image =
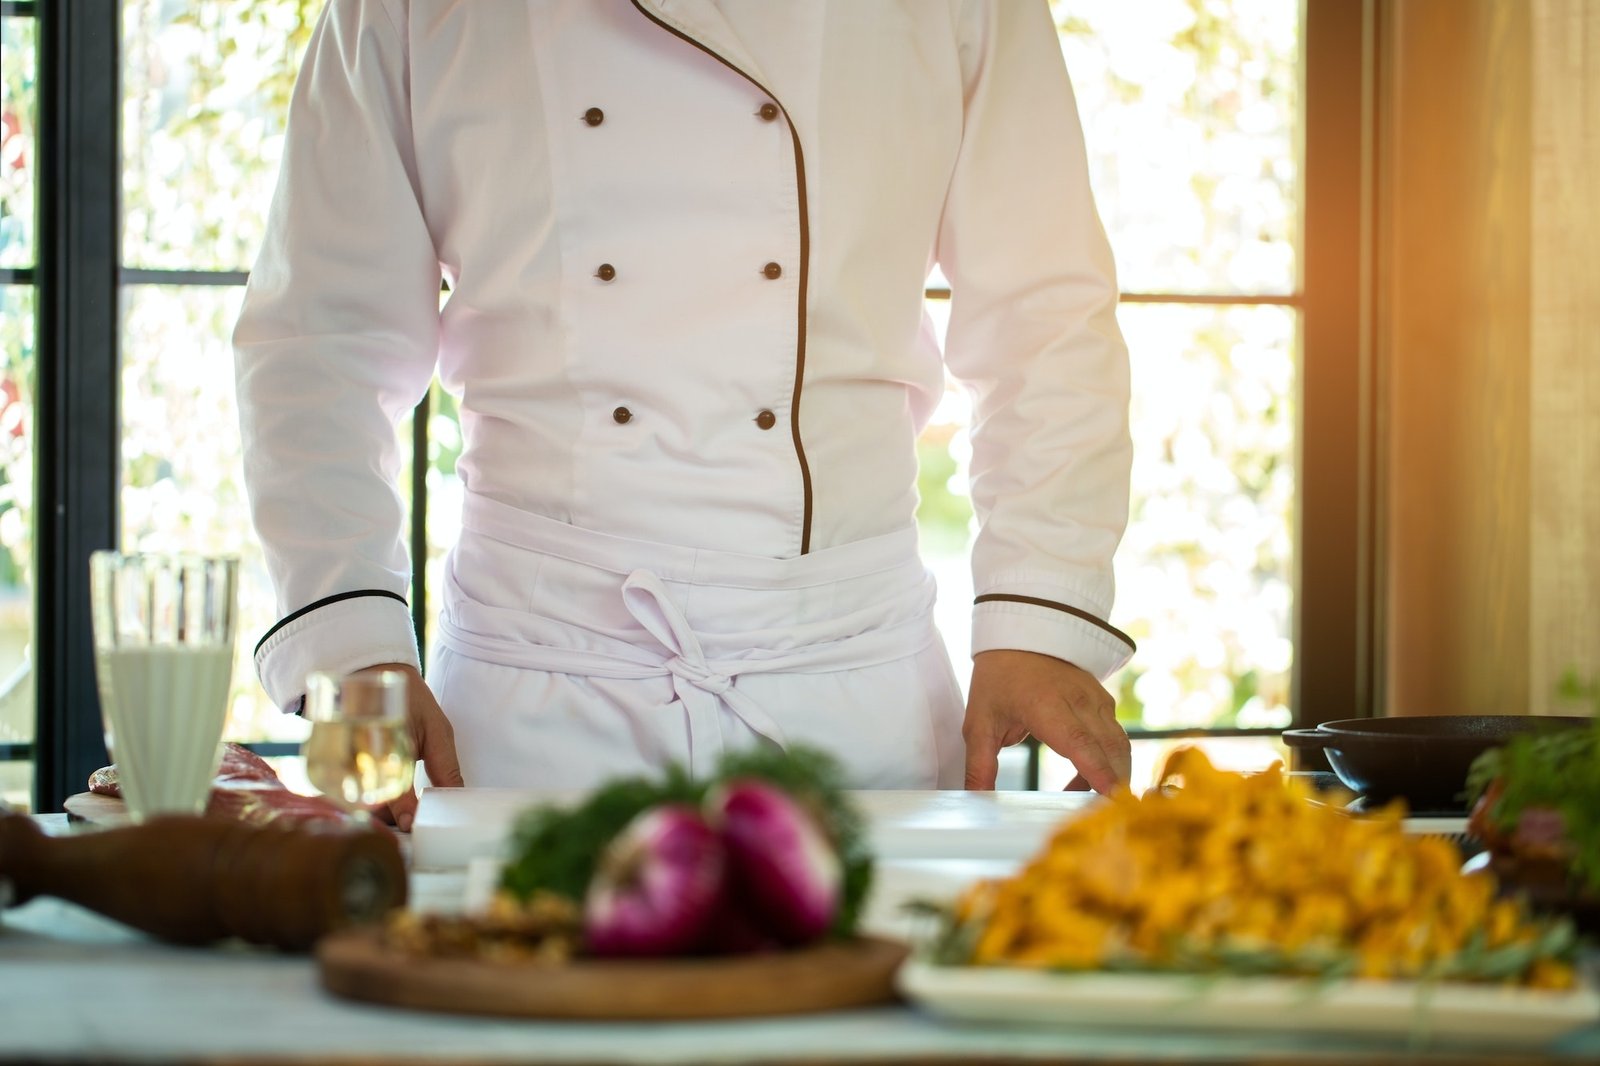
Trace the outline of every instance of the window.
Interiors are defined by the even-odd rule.
[[[21,809],[29,808],[33,779],[32,753],[35,728],[33,669],[33,544],[35,305],[34,291],[38,102],[38,28],[33,4],[6,4],[0,11],[0,801]]]
[[[1139,642],[1135,659],[1108,684],[1131,732],[1258,731],[1267,735],[1212,746],[1220,762],[1261,764],[1281,754],[1271,734],[1291,723],[1296,381],[1300,330],[1301,19],[1298,5],[1272,0],[1175,0],[1135,5],[1112,0],[1055,0],[1052,6],[1084,127],[1093,184],[1126,294],[1118,315],[1130,348],[1134,458],[1129,528],[1118,554],[1115,622]],[[941,624],[958,665],[964,661],[972,581],[966,569],[965,402],[954,388],[923,440],[924,525],[939,531],[924,538],[940,581]],[[1147,780],[1165,743],[1136,743],[1136,781]],[[1046,753],[1038,783],[1059,788],[1071,775],[1070,765]],[[936,297],[929,306],[942,329],[948,306]]]
[[[1140,655],[1113,683],[1126,724],[1156,737],[1194,729],[1233,734],[1259,760],[1263,741],[1296,714],[1329,719],[1316,702],[1339,703],[1362,624],[1351,598],[1325,591],[1356,576],[1355,513],[1354,373],[1325,351],[1350,339],[1326,324],[1354,320],[1359,288],[1353,242],[1316,236],[1359,229],[1360,203],[1314,186],[1310,157],[1351,159],[1344,184],[1358,186],[1363,162],[1345,127],[1360,114],[1364,15],[1338,0],[1151,0],[1055,0],[1053,6],[1084,119],[1096,192],[1118,256],[1134,373],[1136,460],[1132,522],[1119,559],[1117,621],[1140,641]],[[4,145],[0,171],[0,795],[15,801],[33,782],[41,806],[54,809],[104,757],[92,683],[84,560],[92,547],[235,549],[244,556],[240,643],[228,734],[275,756],[292,756],[304,725],[269,706],[250,665],[251,644],[278,613],[246,518],[237,442],[228,337],[270,198],[289,93],[322,0],[123,0],[120,6],[0,3],[4,34]],[[971,595],[964,557],[971,511],[964,499],[964,400],[953,390],[921,442],[924,543],[941,581],[940,620],[959,666],[965,657]],[[409,445],[415,619],[425,642],[444,549],[455,537],[460,439],[453,399],[436,388],[399,431]],[[941,325],[948,305],[934,278],[929,309]],[[1039,780],[1058,785],[1067,768],[1045,758]]]
[[[122,5],[122,123],[120,543],[125,550],[199,550],[240,554],[239,630],[226,739],[264,744],[267,752],[291,754],[309,729],[305,722],[272,706],[254,676],[253,643],[279,617],[262,555],[251,530],[242,474],[230,339],[251,262],[263,236],[294,80],[321,4],[310,0],[177,4],[156,0],[126,0]]]

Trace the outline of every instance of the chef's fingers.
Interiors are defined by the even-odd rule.
[[[404,832],[410,832],[414,821],[418,800],[415,791],[410,790],[387,805],[379,816],[381,820],[389,822]]]
[[[998,756],[1001,745],[991,728],[987,717],[975,716],[969,712],[967,721],[963,728],[963,738],[965,742],[965,789],[971,790],[989,791],[995,788],[998,770]]]
[[[422,762],[426,765],[430,784],[437,787],[462,787],[464,782],[452,741],[444,739],[436,739],[432,745],[423,752]]]
[[[1036,724],[1034,735],[1049,748],[1072,762],[1078,773],[1097,791],[1104,793],[1115,787],[1118,779],[1111,762],[1093,733],[1072,716],[1051,716]]]
[[[452,726],[430,694],[428,701],[431,705],[421,717],[418,741],[418,757],[425,764],[430,784],[441,787],[461,787],[464,783],[454,742]]]
[[[1063,791],[1072,792],[1077,792],[1090,791],[1091,787],[1086,778],[1080,773],[1075,773],[1071,780],[1064,786]]]
[[[1091,682],[1071,685],[1060,691],[1055,713],[1035,716],[1039,719],[1031,723],[1033,733],[1043,743],[1072,762],[1076,770],[1097,792],[1106,793],[1127,780],[1131,761],[1125,754],[1126,736],[1114,718],[1114,703],[1102,687]]]
[[[425,766],[430,784],[445,787],[458,787],[464,785],[455,748],[452,726],[416,667],[408,663],[386,663],[364,669],[358,673],[397,672],[406,675],[407,722],[416,759]],[[391,819],[401,831],[409,831],[415,816],[417,797],[413,789],[389,804],[380,818]]]
[[[1131,744],[1124,729],[1116,719],[1116,702],[1109,692],[1089,675],[1083,674],[1084,683],[1078,688],[1076,700],[1069,701],[1074,711],[1085,723],[1092,734],[1113,776],[1112,786],[1129,783],[1131,775]],[[1106,788],[1096,785],[1098,791],[1105,792]]]

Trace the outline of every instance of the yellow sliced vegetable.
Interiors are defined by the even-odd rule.
[[[1280,768],[1247,775],[1217,770],[1197,748],[1172,753],[1155,789],[1142,798],[1124,790],[1059,828],[1042,852],[1013,877],[977,884],[960,899],[949,916],[971,963],[1068,969],[1133,968],[1354,975],[1389,979],[1446,978],[1514,980],[1544,988],[1572,985],[1571,928],[1534,921],[1517,902],[1497,899],[1489,874],[1463,875],[1457,850],[1447,839],[1405,834],[1400,805],[1360,818],[1315,802],[1305,785],[1282,774]]]

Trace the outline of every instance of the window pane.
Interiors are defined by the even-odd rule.
[[[919,549],[938,586],[935,619],[964,692],[971,675],[969,670],[972,602],[974,593],[970,564],[970,542],[973,531],[973,512],[969,496],[968,479],[971,450],[968,428],[972,411],[967,393],[947,377],[945,394],[917,443],[919,465],[918,490],[920,499],[917,513]],[[930,299],[924,303],[942,350],[946,338],[951,304],[948,299]]]
[[[1116,255],[1124,292],[1287,294],[1295,291],[1300,181],[1298,163],[1300,3],[1281,0],[1054,0],[1053,7],[1086,132],[1092,180]]]
[[[250,518],[243,480],[230,336],[244,290],[239,286],[132,286],[125,289],[122,391],[122,543],[126,550],[186,550],[236,553],[240,556],[239,631],[227,739],[301,741],[307,730],[303,720],[281,714],[258,684],[252,660],[254,645],[277,619],[275,598]],[[402,454],[410,454],[410,417],[397,430],[403,443]],[[401,477],[401,499],[409,499],[409,478]]]
[[[138,285],[125,289],[123,333],[121,543],[125,550],[169,551],[188,550],[240,555],[239,624],[227,738],[299,740],[304,723],[278,713],[256,681],[251,656],[255,642],[276,619],[274,599],[259,546],[250,527],[243,481],[229,337],[243,291],[236,287],[179,288]]]
[[[1286,308],[1132,305],[1119,312],[1131,351],[1134,460],[1129,528],[1117,556],[1117,621],[1140,645],[1132,663],[1108,685],[1119,700],[1119,716],[1147,728],[1289,725],[1288,691],[1291,662],[1294,412],[1298,313]]]
[[[124,11],[123,88],[124,213],[123,261],[129,266],[146,268],[248,270],[260,242],[282,146],[283,125],[298,65],[322,0],[212,0],[204,5],[161,0],[125,0]]]
[[[1118,314],[1130,346],[1132,371],[1131,429],[1134,447],[1129,527],[1116,557],[1117,595],[1112,621],[1132,635],[1140,647],[1130,665],[1107,683],[1129,728],[1275,727],[1289,725],[1288,692],[1291,663],[1294,408],[1298,313],[1288,308],[1178,305],[1123,305]],[[939,584],[937,621],[963,682],[969,651],[972,588],[966,534],[972,513],[966,499],[969,413],[963,395],[952,388],[919,443],[922,463],[920,525],[924,555]],[[928,301],[942,339],[946,302]]]
[[[0,285],[0,743],[26,743],[34,740],[35,718],[34,683],[32,673],[33,595],[33,535],[34,333],[34,293],[32,287]],[[18,809],[29,809],[33,776],[32,761],[0,762],[0,799]]]
[[[463,440],[459,419],[459,400],[436,384],[432,392],[428,429],[427,510],[427,535],[428,553],[425,570],[428,616],[423,640],[430,651],[439,634],[436,620],[443,603],[445,555],[459,537],[464,489],[456,472],[456,462],[462,451]]]
[[[32,810],[32,794],[35,775],[34,760],[0,761],[0,801],[10,806],[13,810],[26,813]]]
[[[0,267],[28,267],[35,262],[34,239],[35,217],[34,169],[37,111],[36,78],[37,38],[35,18],[0,17]]]

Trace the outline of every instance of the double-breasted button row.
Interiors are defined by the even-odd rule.
[[[777,423],[777,416],[769,409],[762,409],[753,420],[758,428],[765,431],[774,428]],[[617,406],[612,413],[613,421],[620,425],[629,423],[633,417],[631,410],[625,406]]]
[[[769,409],[760,410],[753,420],[759,429],[765,431],[773,429],[777,423],[777,416]],[[584,111],[583,120],[590,128],[600,126],[605,120],[603,109],[592,107]],[[781,112],[776,105],[769,101],[761,105],[757,113],[762,120],[768,122],[776,121]],[[611,263],[602,263],[596,268],[595,277],[604,282],[612,282],[617,276],[616,268]],[[612,411],[612,420],[620,426],[631,422],[633,415],[628,407],[620,405]],[[776,280],[782,277],[783,269],[778,262],[767,262],[760,272],[769,280]]]
[[[763,121],[773,122],[780,116],[781,110],[773,103],[769,101],[762,103],[756,113]],[[604,111],[598,107],[590,107],[582,114],[582,119],[589,127],[596,127],[601,125],[605,118]]]
[[[612,282],[617,276],[616,268],[611,263],[602,263],[596,268],[594,276],[604,282]],[[764,277],[770,280],[777,280],[782,276],[783,272],[782,266],[776,262],[769,262],[763,267],[761,272]]]

